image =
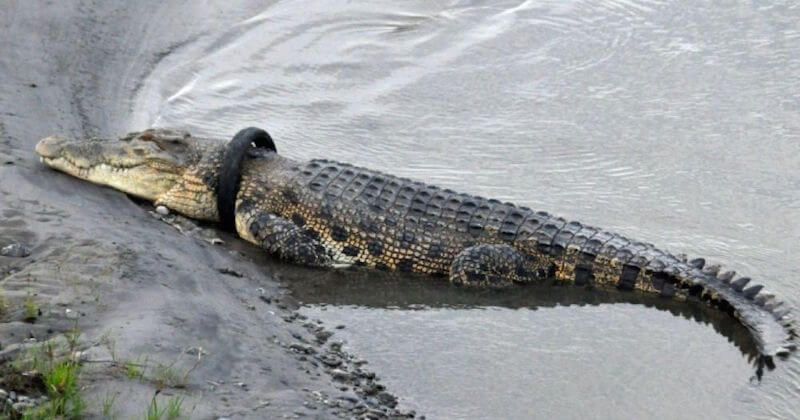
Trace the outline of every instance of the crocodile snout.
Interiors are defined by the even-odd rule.
[[[35,147],[35,152],[43,158],[54,158],[59,157],[63,149],[63,145],[69,140],[62,136],[55,135],[53,136],[45,137],[38,142]]]

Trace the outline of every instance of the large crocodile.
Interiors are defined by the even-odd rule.
[[[330,160],[295,161],[277,153],[271,139],[264,131],[252,128],[240,131],[231,143],[193,137],[187,132],[153,129],[129,134],[117,140],[72,140],[56,136],[43,138],[35,148],[45,164],[82,179],[112,187],[196,219],[233,224],[241,237],[284,259],[301,264],[322,267],[353,265],[448,277],[452,283],[473,286],[504,287],[548,278],[585,287],[606,287],[647,292],[675,299],[702,301],[735,317],[750,330],[760,354],[760,365],[773,366],[772,356],[785,356],[796,348],[796,337],[787,308],[747,277],[736,277],[732,271],[720,272],[719,266],[706,266],[703,259],[688,260],[657,249],[652,245],[524,207],[465,194]]]

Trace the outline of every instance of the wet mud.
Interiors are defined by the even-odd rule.
[[[189,222],[179,231],[146,206],[118,192],[84,183],[47,168],[36,160],[33,147],[38,139],[56,133],[78,137],[125,132],[130,118],[130,103],[151,68],[177,46],[205,32],[243,18],[230,10],[248,10],[248,1],[213,10],[158,2],[116,3],[81,1],[68,4],[35,1],[6,4],[0,14],[0,75],[0,297],[0,357],[3,367],[3,410],[44,392],[34,372],[20,372],[13,367],[34,349],[63,339],[64,334],[77,329],[80,339],[62,356],[81,360],[80,385],[88,416],[101,416],[103,401],[115,401],[109,412],[119,418],[143,416],[154,396],[160,401],[181,397],[183,413],[195,418],[401,417],[414,415],[397,409],[397,398],[388,392],[364,361],[343,351],[331,328],[296,313],[297,303],[271,271],[275,263],[258,250],[209,226],[198,227]]]

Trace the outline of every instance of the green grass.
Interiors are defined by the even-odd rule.
[[[7,299],[4,294],[0,293],[0,316],[6,315],[7,314],[9,309],[9,305]]]
[[[38,305],[31,294],[28,293],[23,303],[25,316],[25,320],[30,321],[34,321],[38,316],[38,312],[39,310]]]
[[[108,350],[113,362],[117,363],[116,342],[112,335],[111,330],[106,330],[101,337],[98,343],[102,345]]]
[[[125,371],[125,375],[130,379],[140,379],[144,376],[144,372],[140,368],[138,364],[131,361],[126,361],[124,367]]]
[[[81,367],[73,361],[63,361],[55,363],[47,372],[41,372],[46,388],[49,399],[46,403],[25,413],[23,418],[32,420],[60,418],[69,419],[83,419],[85,404],[80,395],[77,382]]]
[[[35,372],[44,385],[44,390],[49,398],[47,402],[33,409],[26,411],[22,417],[26,419],[78,419],[83,418],[86,406],[79,393],[78,380],[80,373],[80,364],[72,358],[77,346],[80,333],[76,325],[72,330],[66,333],[63,338],[57,337],[27,349],[23,355],[12,363],[12,367],[21,372]]]
[[[102,417],[105,419],[112,419],[115,417],[113,412],[113,408],[116,402],[117,394],[110,391],[108,391],[105,397],[102,402]]]
[[[175,420],[180,418],[182,411],[183,397],[178,396],[169,399],[166,406],[160,407],[159,408],[157,399],[158,391],[153,396],[145,414],[145,420],[160,420],[164,419],[169,420]]]
[[[181,388],[185,387],[186,383],[186,377],[182,377],[178,371],[173,366],[173,364],[165,365],[159,363],[154,367],[152,369],[152,378],[158,388],[164,388],[168,387]]]

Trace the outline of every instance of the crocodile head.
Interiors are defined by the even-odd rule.
[[[216,175],[214,165],[204,164],[211,150],[220,146],[195,138],[184,132],[161,129],[152,129],[129,134],[116,140],[93,139],[73,140],[58,136],[52,136],[41,139],[34,149],[44,163],[53,168],[87,181],[108,186],[199,219],[214,220],[216,216],[215,195]]]

